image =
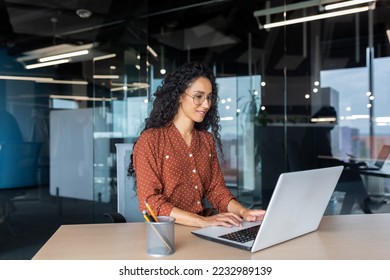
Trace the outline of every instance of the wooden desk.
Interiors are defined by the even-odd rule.
[[[141,260],[150,259],[178,259],[185,260],[194,259],[198,260],[207,259],[264,259],[273,260],[280,259],[284,260],[293,259],[301,260],[310,259],[324,260],[331,259],[377,259],[390,259],[390,214],[375,214],[367,215],[325,216],[320,225],[319,230],[258,252],[252,253],[202,239],[191,234],[192,228],[179,225],[175,225],[175,254],[164,258],[154,258],[146,255],[145,228],[145,223],[109,224],[62,225],[33,258],[34,260],[51,259],[89,259],[93,260],[100,259],[106,260],[111,259],[122,260],[137,259]]]

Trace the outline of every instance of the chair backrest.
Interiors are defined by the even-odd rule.
[[[116,148],[117,164],[117,195],[118,207],[117,211],[124,216],[127,222],[140,222],[144,221],[142,215],[139,210],[139,205],[136,193],[134,189],[135,183],[134,178],[127,175],[127,168],[130,161],[130,157],[132,153],[133,143],[120,143],[115,144]]]

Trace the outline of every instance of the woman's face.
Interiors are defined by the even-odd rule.
[[[190,85],[182,95],[181,94],[180,101],[179,114],[186,117],[190,119],[194,122],[202,122],[211,106],[212,88],[211,82],[206,78],[200,77],[193,81]]]

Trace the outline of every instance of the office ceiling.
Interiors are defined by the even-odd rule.
[[[317,29],[307,28],[307,38],[302,37],[302,24],[281,28],[276,28],[269,31],[259,29],[257,20],[253,15],[253,11],[265,9],[267,0],[247,0],[243,1],[225,0],[208,1],[184,0],[180,1],[170,0],[137,1],[117,0],[2,0],[0,6],[0,46],[6,49],[8,53],[16,58],[31,50],[64,44],[80,45],[94,42],[102,53],[106,50],[135,48],[140,47],[146,42],[159,54],[158,58],[150,57],[150,62],[158,67],[163,63],[168,70],[188,60],[198,60],[215,64],[219,75],[246,75],[250,73],[261,73],[265,71],[278,76],[286,66],[295,75],[307,75],[310,68],[315,36],[320,33],[322,68],[359,66],[363,64],[368,40],[368,25],[362,24],[358,27],[360,40],[356,41],[356,24],[354,16],[346,16],[328,20]],[[374,36],[376,56],[390,56],[389,40],[386,36],[386,29],[390,29],[390,0],[379,0],[374,13]],[[272,0],[272,7],[299,2],[295,1]],[[361,13],[360,18],[363,23],[368,22],[367,13]],[[309,14],[319,7],[307,9]],[[62,66],[72,72],[72,67]],[[92,14],[88,17],[88,10]],[[252,66],[248,67],[249,61]]]

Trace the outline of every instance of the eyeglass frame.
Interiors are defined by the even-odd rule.
[[[193,104],[197,106],[201,106],[206,99],[207,99],[207,101],[210,106],[214,103],[212,99],[213,95],[214,94],[209,94],[206,98],[206,94],[203,94],[203,99],[198,105],[195,101],[196,95],[193,95],[195,96],[189,94],[185,92],[183,93],[185,94],[193,99]]]

